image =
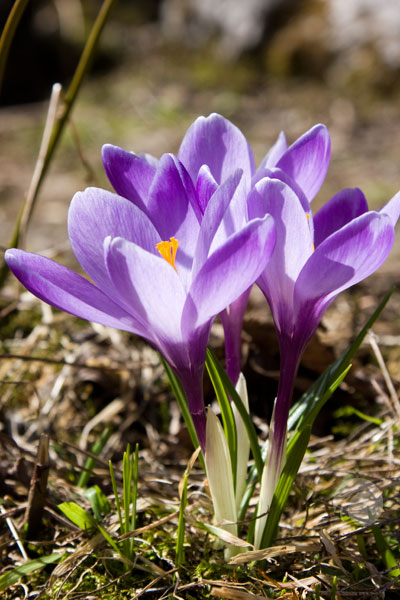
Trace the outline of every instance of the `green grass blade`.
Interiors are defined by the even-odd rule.
[[[139,446],[140,445],[136,444],[135,450],[133,458],[132,473],[131,503],[132,507],[132,511],[130,525],[130,531],[134,531],[136,528],[137,506],[138,484],[138,478],[139,456]],[[130,557],[132,557],[134,553],[134,539],[130,537]]]
[[[187,489],[188,471],[186,470],[184,474],[182,485],[182,489],[180,501],[179,517],[177,533],[177,537],[175,549],[176,556],[175,561],[176,566],[179,567],[184,563],[185,559],[184,547],[185,525],[185,518],[184,513],[186,508],[187,502]]]
[[[187,399],[180,380],[160,353],[159,355],[165,370],[172,390],[187,428],[189,434],[192,442],[195,449],[199,446],[199,442],[192,418],[189,411]],[[200,453],[199,458],[203,468],[205,471],[204,457]]]
[[[372,423],[380,427],[384,421],[382,419],[370,416],[359,410],[355,407],[351,405],[347,405],[339,408],[333,413],[335,418],[356,416],[360,419],[367,422]]]
[[[88,457],[84,464],[85,470],[81,472],[77,484],[78,487],[82,488],[86,487],[96,463],[96,459],[92,457]],[[111,429],[112,428],[108,427],[102,431],[99,439],[95,442],[91,448],[91,453],[96,456],[100,454],[104,447],[111,434]]]
[[[92,515],[84,509],[74,502],[64,502],[57,505],[59,509],[67,518],[81,529],[84,530],[90,529],[96,527],[96,521]]]
[[[393,579],[400,576],[400,563],[396,559],[381,531],[378,526],[371,526],[371,528],[378,550],[383,561],[386,567],[389,571],[389,577]]]
[[[220,372],[212,354],[207,351],[206,363],[206,367],[212,383],[221,411],[222,419],[224,427],[225,436],[227,440],[232,468],[232,475],[234,490],[236,490],[237,453],[237,433],[235,421],[230,401],[220,375]]]
[[[123,456],[123,505],[124,509],[123,526],[123,533],[129,533],[130,515],[131,487],[132,475],[132,464],[130,454],[130,444],[128,444]],[[130,540],[126,539],[123,543],[124,549],[124,554],[129,557],[130,545]]]
[[[116,553],[122,557],[124,557],[124,555],[118,545],[113,539],[111,536],[101,525],[97,524],[97,526],[100,532],[106,540],[111,547],[113,548]]]
[[[123,532],[123,521],[122,517],[121,506],[118,491],[116,483],[115,474],[113,466],[111,460],[109,462],[109,467],[111,479],[117,510],[119,521],[120,528],[120,532],[121,536]]]
[[[269,547],[275,537],[281,515],[286,503],[294,481],[307,448],[310,436],[311,428],[307,427],[295,433],[288,445],[287,456],[286,462],[274,494],[266,523],[262,539],[261,548]]]
[[[335,389],[339,383],[335,385],[340,379],[348,368],[353,357],[363,341],[368,331],[373,325],[383,310],[393,293],[392,288],[385,296],[372,315],[368,320],[356,338],[343,355],[336,360],[317,380],[310,388],[291,409],[288,424],[288,430],[298,430],[300,426],[305,426],[311,423],[315,418],[319,411],[330,396],[329,390]]]
[[[0,592],[19,582],[21,578],[43,568],[47,565],[60,561],[65,555],[60,553],[53,553],[53,554],[34,559],[10,570],[0,576]]]
[[[264,464],[262,458],[257,436],[253,423],[239,395],[220,362],[211,349],[207,348],[207,359],[212,360],[217,368],[224,387],[227,393],[236,406],[246,428],[249,437],[250,445],[255,463],[258,477],[260,481]]]

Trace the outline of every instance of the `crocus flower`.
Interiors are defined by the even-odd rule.
[[[380,211],[369,211],[364,194],[358,189],[345,189],[332,198],[313,217],[309,203],[304,193],[300,197],[286,182],[266,178],[257,182],[248,199],[249,218],[253,219],[269,213],[274,217],[277,238],[274,252],[258,283],[270,306],[279,340],[281,361],[281,373],[274,413],[274,419],[268,462],[271,497],[284,460],[287,420],[295,378],[301,356],[306,345],[315,331],[326,309],[339,293],[367,277],[380,267],[389,254],[394,241],[394,228],[400,213],[400,191]],[[256,546],[260,538],[256,531]],[[261,530],[261,520],[257,527]]]
[[[218,227],[227,218],[230,203],[235,201],[242,177],[240,172],[234,173],[218,188],[203,211],[189,175],[179,160],[172,155],[164,155],[154,168],[148,163],[135,175],[134,188],[131,180],[122,180],[118,188],[121,196],[94,187],[77,193],[72,200],[68,217],[68,230],[73,252],[92,282],[47,258],[17,249],[7,250],[5,257],[9,267],[26,288],[41,299],[56,307],[88,320],[137,334],[147,339],[163,354],[182,382],[202,449],[205,444],[205,417],[202,389],[202,378],[207,341],[213,318],[239,296],[256,280],[265,267],[275,243],[274,225],[271,216],[257,217],[219,241],[217,247],[213,246]],[[141,191],[140,199],[133,203],[133,189]]]
[[[255,182],[266,176],[272,176],[288,183],[295,189],[305,204],[311,201],[318,191],[325,177],[329,163],[330,149],[330,138],[327,128],[321,124],[315,126],[299,138],[288,148],[285,136],[282,132],[273,146],[256,170],[253,152],[243,133],[232,122],[217,114],[212,114],[207,117],[199,117],[190,127],[184,137],[178,153],[179,158],[187,169],[198,192],[201,205],[206,206],[209,199],[220,184],[239,167],[243,172],[242,193],[247,196]],[[236,384],[241,368],[241,333],[244,315],[250,292],[249,288],[220,314],[225,336],[226,368],[231,380]],[[242,212],[232,217],[231,229],[243,225],[247,217],[243,202]]]

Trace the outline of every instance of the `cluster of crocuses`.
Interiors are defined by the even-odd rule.
[[[160,351],[181,381],[202,451],[207,455],[206,418],[202,387],[206,349],[212,322],[218,314],[224,327],[227,372],[235,385],[240,375],[241,327],[251,287],[255,283],[262,289],[272,312],[281,352],[281,373],[266,468],[264,473],[259,514],[267,510],[285,458],[287,420],[295,376],[303,350],[316,329],[325,310],[338,293],[373,273],[388,256],[394,240],[394,227],[400,213],[400,194],[395,195],[380,211],[369,211],[363,194],[358,188],[342,190],[313,216],[310,203],[319,190],[327,171],[330,154],[330,138],[326,126],[316,125],[288,147],[283,132],[256,170],[252,149],[238,128],[220,115],[213,114],[206,118],[200,116],[185,134],[177,155],[165,154],[160,159],[131,153],[110,145],[104,146],[102,156],[107,175],[116,193],[94,188],[75,194],[69,210],[68,227],[71,244],[76,257],[91,281],[44,257],[16,249],[6,251],[6,261],[17,278],[36,296],[54,306],[85,319],[141,335]],[[256,530],[256,546],[262,532]],[[213,420],[209,430],[219,427]]]

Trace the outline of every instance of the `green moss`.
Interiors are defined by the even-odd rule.
[[[39,312],[34,310],[19,310],[12,312],[3,319],[1,320],[0,327],[0,338],[3,340],[12,338],[17,334],[25,337],[41,322],[41,316]]]

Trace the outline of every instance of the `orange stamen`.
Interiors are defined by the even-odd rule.
[[[156,245],[156,248],[160,254],[175,270],[177,272],[175,265],[175,259],[179,243],[177,239],[171,236],[170,241],[162,241]]]

